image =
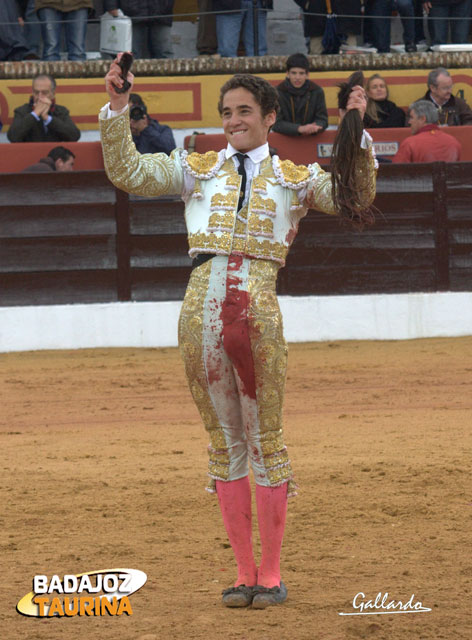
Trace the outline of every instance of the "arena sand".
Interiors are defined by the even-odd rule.
[[[190,397],[177,349],[121,349],[1,354],[1,529],[0,636],[6,640],[188,640],[339,640],[364,638],[403,640],[472,638],[472,493],[471,478],[472,338],[390,342],[344,342],[291,345],[284,416],[287,442],[300,488],[298,497],[290,501],[281,569],[290,594],[285,605],[267,610],[228,610],[221,605],[220,594],[235,578],[233,555],[222,525],[216,498],[206,493],[206,435]],[[116,567],[137,568],[148,573],[148,583],[130,598],[133,616],[39,619],[23,617],[14,610],[19,599],[31,590],[33,575],[77,573]],[[339,617],[338,612],[353,612],[353,597],[360,592],[373,599],[380,592],[405,603],[412,595],[432,612]]]

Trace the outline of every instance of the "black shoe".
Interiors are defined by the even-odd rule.
[[[409,53],[413,52],[417,52],[417,47],[415,43],[406,43],[405,46],[405,52]]]
[[[250,605],[253,599],[253,589],[256,587],[248,587],[245,585],[240,585],[236,587],[231,587],[223,591],[222,594],[223,595],[222,600],[223,604],[228,607],[245,607]]]
[[[263,609],[269,606],[280,604],[284,602],[287,598],[287,589],[284,583],[280,582],[280,587],[275,586],[271,588],[264,587],[260,585],[253,586],[253,591],[252,608]]]

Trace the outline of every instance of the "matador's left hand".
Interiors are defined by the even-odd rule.
[[[340,116],[341,121],[346,112],[352,109],[357,109],[359,112],[362,121],[364,116],[367,104],[367,99],[365,91],[363,87],[357,85],[353,87],[353,88],[349,96],[346,108],[346,110],[339,110]]]

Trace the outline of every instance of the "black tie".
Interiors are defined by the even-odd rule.
[[[237,153],[235,154],[239,161],[238,173],[242,176],[242,180],[240,190],[239,198],[238,211],[242,208],[242,204],[244,200],[247,178],[244,161],[247,156],[247,154]]]

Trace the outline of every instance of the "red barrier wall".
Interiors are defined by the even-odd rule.
[[[277,133],[269,133],[269,144],[277,150],[277,154],[283,159],[290,159],[299,164],[305,164],[316,162],[323,164],[328,164],[332,146],[337,130],[328,130],[319,135],[307,137],[296,137],[288,136]],[[377,129],[369,130],[375,143],[377,155],[389,158],[393,157],[403,139],[411,135],[410,127],[405,128]],[[472,126],[461,126],[459,127],[447,127],[447,132],[457,138],[462,143],[462,150],[461,161],[472,161]],[[223,134],[196,135],[195,151],[204,152],[211,150],[218,150],[226,146],[226,140]],[[186,148],[190,138],[186,136],[185,141]]]
[[[336,130],[328,130],[317,136],[303,137],[293,137],[275,133],[269,134],[269,144],[276,149],[279,156],[283,159],[288,158],[299,164],[307,164],[315,161],[328,165],[332,144],[336,134]],[[61,143],[4,143],[0,145],[0,173],[20,172],[28,166],[38,162],[40,158],[45,157],[51,149]],[[75,170],[99,170],[104,168],[100,141],[93,142],[78,142],[62,143],[75,154]],[[410,135],[410,129],[406,127],[391,129],[375,129],[370,131],[376,145],[377,154],[392,158],[402,140]],[[472,126],[448,127],[447,132],[457,138],[462,144],[462,161],[472,161]],[[226,140],[223,134],[196,135],[195,151],[202,152],[210,150],[218,150],[226,146]],[[184,140],[187,147],[189,137]]]
[[[37,163],[41,158],[45,157],[52,148],[60,145],[65,147],[75,154],[75,170],[104,170],[101,142],[96,141],[94,142],[75,142],[25,143],[6,143],[0,144],[0,173],[5,173],[20,172],[27,167]]]

